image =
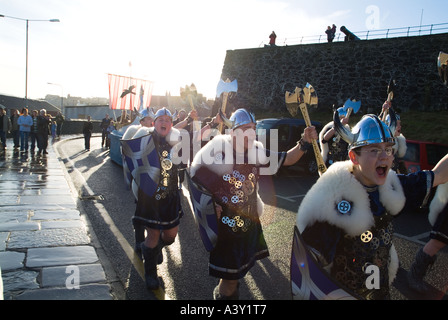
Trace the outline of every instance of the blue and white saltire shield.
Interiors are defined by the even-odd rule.
[[[217,238],[217,218],[214,207],[212,195],[198,184],[192,180],[187,170],[186,175],[188,183],[190,196],[190,205],[192,208],[201,239],[207,251],[213,250],[216,244]]]
[[[123,168],[125,181],[130,188],[132,180],[134,180],[138,187],[147,195],[151,197],[157,191],[160,175],[160,162],[158,152],[157,152],[152,134],[148,134],[134,139],[124,140],[120,140],[122,148]]]
[[[294,300],[352,300],[361,299],[344,288],[329,276],[327,272],[323,270],[319,263],[310,253],[297,228],[295,226],[294,233],[290,270],[292,295]]]

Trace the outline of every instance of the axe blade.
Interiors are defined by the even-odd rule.
[[[317,94],[314,88],[311,84],[307,83],[305,88],[303,89],[304,93],[304,101],[308,106],[317,107],[318,103],[318,99]]]
[[[238,88],[237,79],[236,79],[231,82],[226,82],[221,79],[220,78],[219,84],[218,82],[216,93],[216,97],[220,97],[223,92],[237,92]]]
[[[197,95],[197,91],[196,87],[194,83],[192,83],[189,88],[190,93],[194,95],[195,96]]]
[[[286,106],[289,112],[293,117],[297,116],[298,112],[299,104],[300,97],[302,93],[302,91],[300,88],[296,87],[294,92],[292,93],[291,93],[287,91],[285,93],[285,98]]]
[[[343,109],[346,111],[351,108],[353,113],[357,113],[360,109],[361,105],[361,101],[359,101],[347,99],[347,100],[344,105]]]

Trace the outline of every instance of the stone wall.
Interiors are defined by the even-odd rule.
[[[87,120],[78,119],[74,119],[72,120],[66,120],[63,124],[61,131],[61,134],[65,135],[74,134],[82,134],[83,126],[86,121],[87,123]],[[93,126],[93,133],[100,133],[101,131],[101,126],[100,128],[101,121],[96,120],[92,120]]]
[[[333,105],[339,107],[349,98],[355,98],[362,101],[363,112],[378,112],[387,97],[387,85],[391,78],[396,79],[397,87],[393,104],[401,112],[411,110],[442,110],[448,108],[448,89],[443,86],[438,74],[436,62],[440,51],[448,52],[448,33],[438,35],[343,42],[233,50],[228,50],[226,56],[222,72],[222,79],[238,79],[238,93],[233,102],[238,104],[252,107],[256,114],[286,109],[284,97],[287,90],[291,92],[298,86],[303,88],[308,82],[314,86],[319,98],[319,110],[330,111]]]

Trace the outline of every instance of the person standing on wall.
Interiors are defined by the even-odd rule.
[[[325,32],[327,35],[327,39],[328,43],[334,42],[333,41],[335,37],[336,29],[335,23],[334,25],[333,23],[332,27],[328,26],[326,31]]]
[[[269,45],[272,47],[276,46],[275,41],[276,41],[276,37],[277,37],[274,31],[273,30],[269,37],[270,38]]]

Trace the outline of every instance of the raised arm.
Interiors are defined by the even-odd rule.
[[[295,147],[294,147],[289,150],[288,151],[284,162],[283,165],[288,166],[292,165],[298,161],[303,155],[306,151],[307,147],[307,144],[309,144],[314,140],[318,138],[318,135],[316,130],[314,126],[304,128],[304,132],[302,137]]]
[[[440,184],[444,184],[444,183],[448,182],[448,154],[447,154],[437,163],[433,170],[434,174],[434,182],[433,187],[434,187]]]

